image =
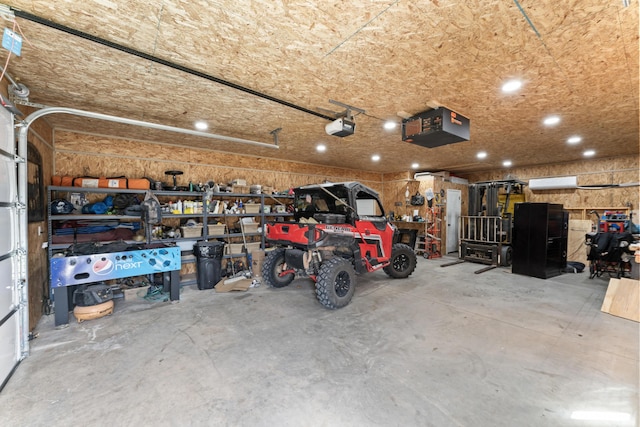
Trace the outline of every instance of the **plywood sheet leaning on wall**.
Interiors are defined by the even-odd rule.
[[[585,235],[592,230],[593,222],[590,220],[569,220],[568,243],[567,260],[580,262],[586,265],[588,264],[587,257],[587,248],[585,244]]]
[[[637,322],[640,322],[640,281],[624,278],[620,279],[610,279],[606,294],[600,311]]]

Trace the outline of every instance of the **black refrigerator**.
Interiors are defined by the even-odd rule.
[[[563,210],[563,204],[537,203],[517,203],[514,209],[514,222],[512,239],[513,243],[512,273],[545,279],[556,276],[562,273],[566,266],[567,256],[568,212]]]

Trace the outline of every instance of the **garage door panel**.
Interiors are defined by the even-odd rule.
[[[19,355],[17,351],[19,347],[18,324],[18,314],[17,312],[5,320],[5,321],[0,327],[0,350],[0,387],[10,374],[19,361]]]
[[[0,228],[5,234],[0,237],[0,257],[13,251],[16,247],[16,241],[17,237],[16,234],[15,213],[14,208],[4,207],[0,207]]]
[[[16,166],[14,162],[5,156],[0,156],[0,183],[4,183],[0,187],[0,202],[13,202],[16,198],[16,184],[17,180],[16,173]]]
[[[15,264],[12,258],[8,258],[0,261],[0,320],[9,314],[14,308],[16,304],[15,274],[14,267]]]
[[[23,281],[27,283],[28,278],[23,276],[27,270],[25,257],[17,254],[17,249],[26,254],[27,244],[21,240],[25,232],[27,218],[25,210],[20,210],[14,205],[18,200],[18,163],[13,127],[13,116],[5,109],[0,107],[0,391],[23,356],[22,348],[27,349],[26,331],[23,326],[27,317],[26,304],[22,304],[21,298],[26,299],[26,293],[22,294],[18,287],[18,283]],[[25,168],[25,163],[20,163],[20,169]],[[21,202],[26,205],[26,199]]]

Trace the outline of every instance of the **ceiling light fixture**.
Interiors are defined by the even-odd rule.
[[[505,167],[511,167],[512,165],[512,161],[508,160],[504,160],[506,161],[503,161],[502,165]]]
[[[488,155],[487,152],[483,151],[476,153],[476,157],[479,159],[483,159],[487,158]]]
[[[316,150],[319,152],[325,152],[327,148],[326,145],[322,144],[319,144],[316,146]]]
[[[418,163],[414,163],[411,165],[412,169],[417,169],[419,168],[419,164]]]
[[[522,82],[519,80],[510,80],[503,84],[502,88],[502,92],[507,93],[512,93],[518,91],[522,86]]]
[[[378,162],[380,160],[380,156],[381,155],[376,154],[372,155],[371,160],[375,162]]]
[[[590,149],[592,150],[587,150],[583,152],[583,156],[587,157],[591,157],[595,155],[596,154],[595,150],[594,150]]]
[[[383,126],[385,130],[393,130],[397,127],[397,123],[393,121],[386,121]]]
[[[549,116],[543,120],[543,124],[547,126],[552,126],[557,125],[560,121],[560,117],[555,115],[551,115],[553,116]]]
[[[583,139],[579,136],[572,136],[568,138],[567,141],[568,144],[577,144],[581,142],[582,140]]]
[[[197,130],[204,131],[208,129],[208,124],[204,121],[196,121],[194,124],[194,125]]]

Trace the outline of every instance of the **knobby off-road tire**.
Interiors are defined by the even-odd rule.
[[[417,257],[415,253],[408,245],[401,243],[395,243],[392,248],[392,253],[389,265],[383,269],[386,274],[393,278],[406,278],[412,274],[416,267],[417,261]]]
[[[349,304],[355,292],[356,278],[356,274],[351,261],[337,257],[329,260],[322,264],[319,271],[315,285],[317,298],[321,304],[330,309],[334,309],[341,308]]]
[[[285,248],[279,248],[269,252],[265,258],[262,268],[262,279],[266,285],[276,288],[281,288],[290,284],[294,280],[295,274],[288,274],[284,276],[280,276],[285,262]]]

